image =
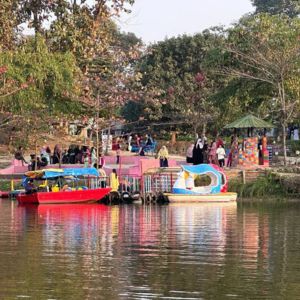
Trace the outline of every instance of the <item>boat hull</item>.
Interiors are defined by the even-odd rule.
[[[96,202],[100,200],[108,194],[111,190],[111,188],[98,188],[100,189],[95,189],[75,191],[50,192],[38,192],[30,194],[20,194],[16,196],[17,201],[21,204],[55,204],[78,203],[85,203]]]
[[[192,195],[176,194],[166,193],[164,194],[168,199],[170,203],[197,203],[203,202],[207,203],[210,202],[232,202],[237,200],[237,193],[232,193],[226,192],[228,193],[209,194],[205,195]]]

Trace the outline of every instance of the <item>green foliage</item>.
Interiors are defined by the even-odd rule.
[[[9,180],[1,180],[0,183],[0,190],[3,191],[10,191],[11,189],[11,181]],[[20,181],[18,181],[14,183],[14,188],[15,190],[22,189],[23,189],[23,188]]]
[[[299,1],[252,0],[258,12],[269,12],[269,14],[248,15],[226,31],[221,28],[214,28],[192,36],[185,35],[169,39],[149,46],[141,57],[141,47],[142,41],[133,34],[120,32],[113,20],[123,12],[127,12],[132,0],[75,1],[59,0],[4,0],[0,8],[0,78],[0,112],[24,116],[21,124],[30,130],[37,123],[32,120],[44,119],[38,123],[46,124],[45,115],[50,118],[78,114],[93,114],[97,109],[100,118],[122,117],[131,122],[140,120],[147,125],[152,121],[181,123],[177,126],[189,137],[200,129],[204,131],[209,127],[209,134],[214,136],[228,123],[246,113],[251,113],[271,119],[282,126],[300,118],[300,69],[299,42],[300,22],[298,17],[291,18],[299,13]],[[18,25],[24,22],[28,26],[35,29],[35,36],[24,39],[18,37]],[[51,28],[45,30],[45,23],[48,19]],[[7,71],[1,72],[2,66],[7,66]],[[288,15],[275,15],[282,12]]]
[[[287,145],[290,147],[292,153],[294,154],[297,152],[295,151],[300,151],[300,141],[289,141]]]
[[[121,114],[127,121],[132,122],[138,121],[141,115],[144,108],[141,102],[129,101],[123,106],[121,110]]]
[[[0,64],[9,67],[6,76],[6,81],[13,80],[19,82],[28,84],[28,88],[10,96],[4,97],[1,102],[1,108],[14,113],[22,113],[33,110],[45,110],[50,114],[55,114],[60,112],[64,102],[72,100],[72,96],[76,94],[76,73],[78,72],[75,59],[71,53],[50,53],[44,40],[41,36],[37,36],[35,40],[30,39],[15,51],[8,51],[0,53]]]
[[[1,1],[0,10],[0,51],[3,50],[7,50],[12,48],[14,44],[15,40],[15,35],[17,28],[17,23],[16,16],[13,9],[15,5],[15,1],[13,0],[3,0]]]
[[[256,7],[256,13],[269,13],[274,15],[277,14],[282,14],[282,13],[286,14],[291,17],[296,17],[300,12],[300,5],[299,0],[252,0],[252,4]]]
[[[236,180],[236,181],[229,181],[228,191],[233,192],[237,192],[239,197],[242,198],[265,197],[263,196],[284,196],[288,194],[288,192],[280,182],[278,178],[277,178],[272,174],[270,173],[263,177],[260,177],[255,181],[244,184],[240,181]]]
[[[211,69],[206,60],[211,59],[208,54],[212,55],[209,50],[220,45],[223,39],[218,33],[211,31],[207,31],[193,36],[182,35],[176,38],[167,39],[149,47],[147,54],[142,59],[139,66],[139,70],[143,76],[141,81],[148,93],[145,99],[146,108],[145,112],[146,118],[158,120],[184,121],[191,125],[195,132],[202,126],[204,130],[207,123],[212,122],[218,113],[218,109],[214,105],[212,101],[212,96],[218,89],[222,85],[223,79],[215,75],[211,74]]]

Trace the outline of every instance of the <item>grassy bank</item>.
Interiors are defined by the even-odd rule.
[[[0,183],[0,191],[10,191],[11,189],[11,180],[1,180]],[[14,181],[14,189],[23,189],[22,184],[21,186],[21,182],[20,180],[18,181]]]
[[[229,183],[228,191],[233,192],[237,192],[240,199],[244,198],[251,199],[255,198],[264,200],[270,198],[288,198],[295,199],[299,198],[300,200],[300,195],[291,189],[282,184],[281,180],[275,174],[269,173],[264,177],[260,177],[254,181],[244,184],[238,180],[234,180]]]

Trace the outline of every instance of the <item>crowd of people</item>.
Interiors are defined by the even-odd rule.
[[[44,146],[40,151],[40,155],[30,154],[30,160],[28,161],[25,160],[23,151],[23,147],[20,146],[15,153],[15,159],[19,161],[24,165],[28,165],[28,170],[34,170],[43,168],[50,164],[84,164],[84,167],[88,167],[97,165],[97,152],[95,147],[82,146],[74,145],[70,145],[68,149],[61,150],[63,149],[58,144],[54,146],[53,153],[49,146]],[[99,155],[98,165],[104,165],[104,158],[101,152]]]
[[[118,137],[116,137],[112,142],[112,150],[118,151],[120,149],[138,153],[140,156],[144,156],[147,149],[156,143],[150,134],[146,134],[145,136],[138,134],[129,134]]]
[[[26,161],[23,154],[23,148],[19,147],[15,154],[15,159],[21,161],[23,165],[27,163],[29,171],[30,170],[40,169],[50,164],[82,164],[86,167],[90,167],[97,166],[97,152],[95,147],[71,145],[66,149],[63,150],[60,145],[56,144],[52,152],[49,146],[44,146],[40,151],[40,155],[30,154],[30,161]],[[239,146],[237,136],[232,136],[229,149],[226,154],[224,142],[221,137],[212,140],[209,143],[206,137],[199,137],[196,141],[188,147],[186,155],[186,162],[195,165],[206,163],[219,165],[221,167],[225,167],[225,158],[227,158],[227,167],[234,167],[238,164]],[[132,147],[139,147],[137,154],[143,156],[145,147],[150,146],[154,143],[153,138],[148,134],[143,137],[140,135],[136,134],[134,135],[129,135],[116,138],[113,140],[112,149],[116,154],[116,164],[120,163],[121,150],[131,151]],[[155,156],[159,161],[160,167],[168,167],[169,152],[166,146],[162,146]],[[104,166],[104,158],[101,152],[99,154],[98,166]]]
[[[186,162],[195,165],[206,163],[219,165],[222,169],[225,165],[225,158],[227,158],[227,162],[226,167],[236,167],[238,163],[239,148],[237,136],[232,136],[230,146],[226,154],[225,147],[224,142],[220,136],[216,139],[212,139],[209,143],[206,137],[201,137],[197,139],[195,143],[190,145],[187,150],[186,158]]]

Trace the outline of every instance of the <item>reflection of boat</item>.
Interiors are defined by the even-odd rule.
[[[100,200],[110,192],[111,188],[98,188],[98,171],[94,168],[75,168],[73,169],[69,168],[67,169],[49,169],[27,172],[24,177],[22,183],[25,188],[26,192],[17,195],[16,197],[17,201],[21,204],[33,203],[38,204],[43,204],[78,203],[96,202]],[[44,180],[44,183],[38,187],[35,187],[34,182],[40,182]],[[79,185],[81,178],[88,185]],[[50,189],[48,184],[51,180],[53,182]],[[72,183],[72,187],[70,187],[65,183]]]
[[[204,164],[193,166],[182,166],[182,170],[179,174],[177,179],[173,187],[173,193],[165,193],[164,195],[168,198],[169,202],[225,202],[236,201],[237,197],[237,193],[227,193],[227,179],[225,174],[219,166]],[[210,184],[197,186],[195,183],[201,176],[209,177]]]
[[[98,204],[94,203],[95,204],[79,204],[75,205],[71,204],[63,204],[55,205],[57,204],[37,205],[39,206],[34,205],[37,209],[38,215],[40,220],[44,219],[45,220],[49,218],[53,221],[59,222],[61,220],[67,221],[68,220],[82,220],[86,219],[91,220],[92,216],[94,219],[96,215],[102,216],[100,214],[109,212],[110,208],[107,206],[102,204]]]

